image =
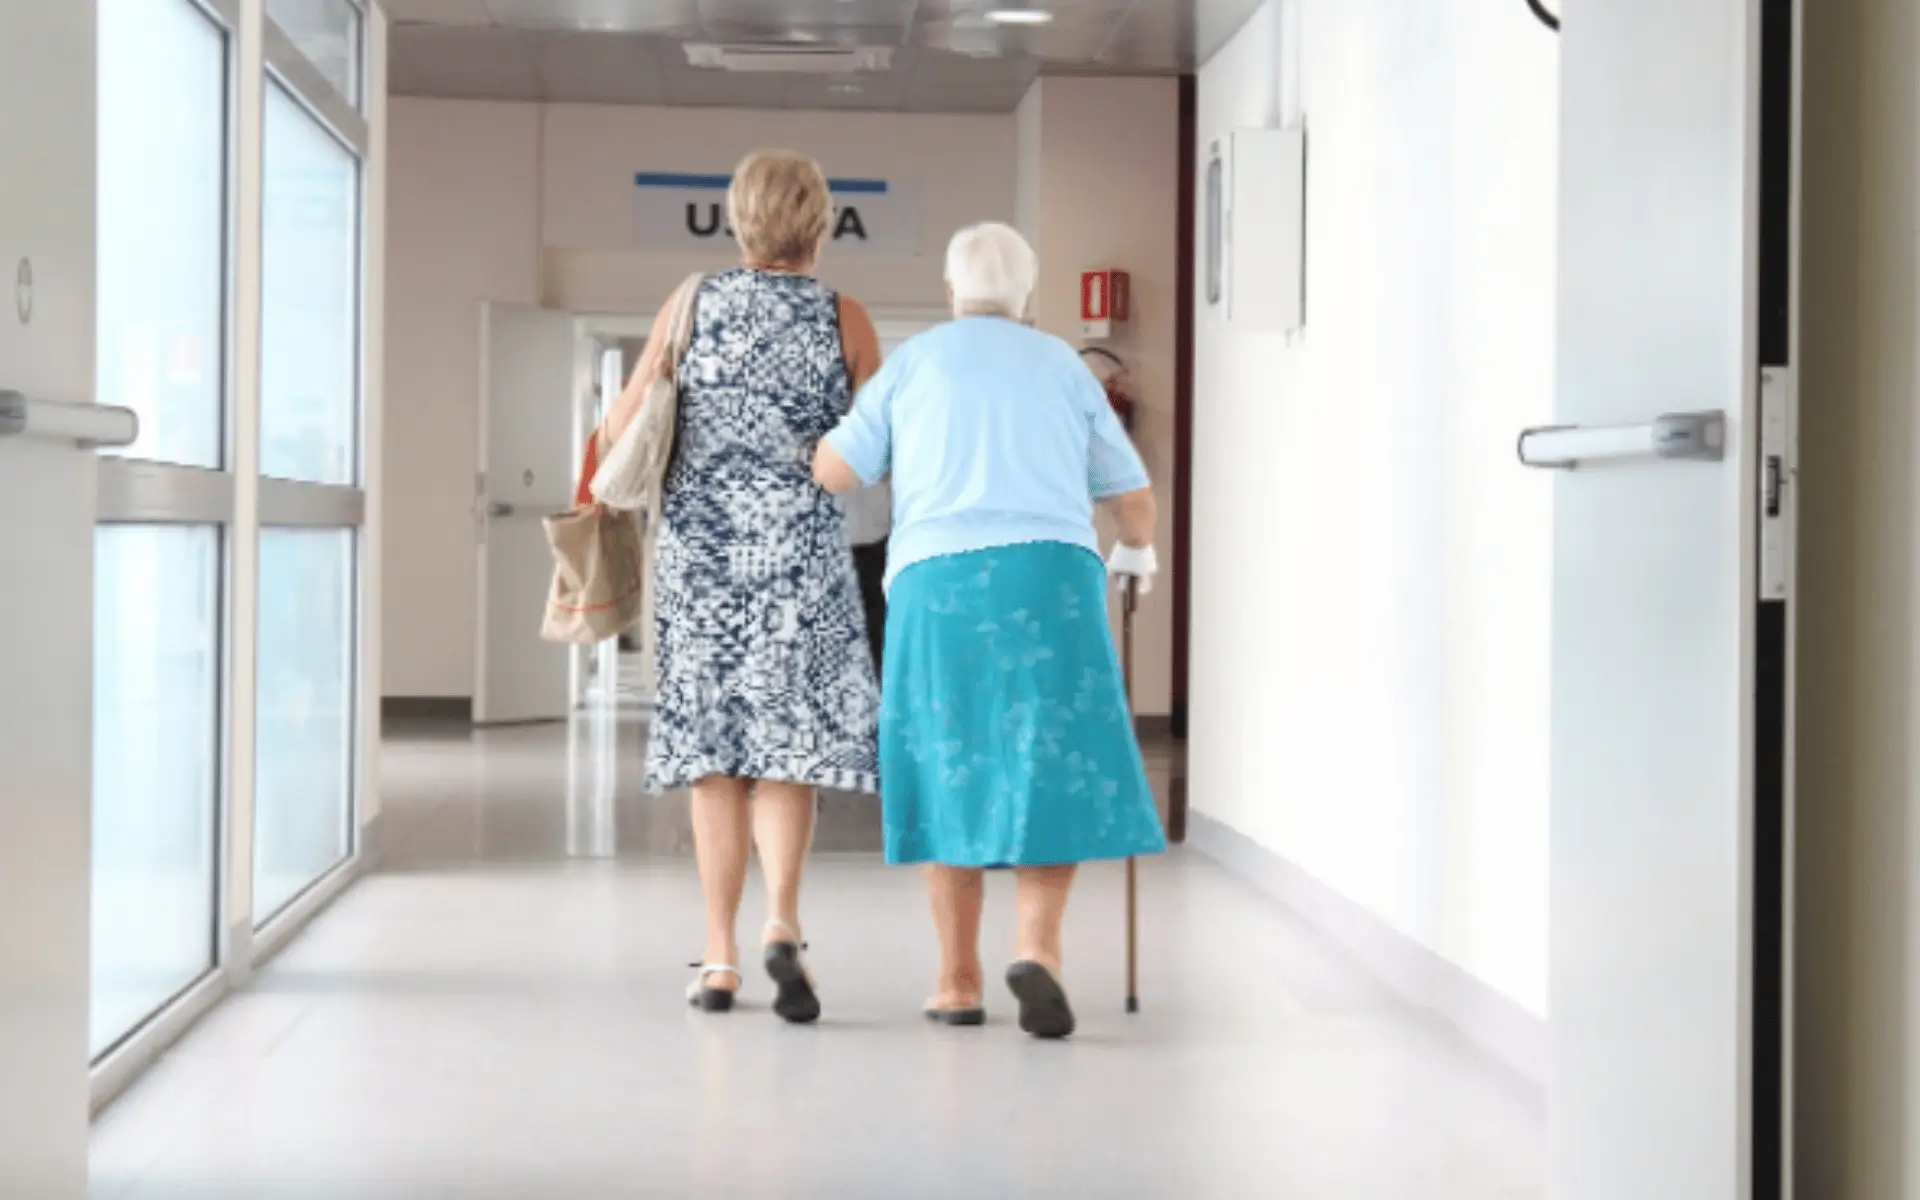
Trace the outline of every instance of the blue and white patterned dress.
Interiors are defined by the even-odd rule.
[[[646,766],[648,789],[659,792],[715,776],[776,780],[871,794],[877,792],[877,687],[866,635],[863,605],[844,530],[844,506],[817,486],[810,471],[814,448],[851,406],[851,386],[842,348],[837,294],[811,277],[738,268],[708,277],[700,288],[691,338],[679,372],[679,439],[665,490],[655,570],[657,688]]]

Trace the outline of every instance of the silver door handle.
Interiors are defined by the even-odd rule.
[[[1646,459],[1686,461],[1721,461],[1725,455],[1726,422],[1723,410],[1665,414],[1645,424],[1618,426],[1558,426],[1530,428],[1521,433],[1516,446],[1519,459],[1524,466],[1546,469],[1573,470],[1607,461],[1626,461]]]
[[[29,400],[18,391],[0,390],[0,437],[25,437],[72,442],[83,448],[125,447],[138,439],[140,422],[135,410],[118,406]]]
[[[540,517],[557,516],[570,510],[563,507],[546,507],[533,510],[523,510],[512,503],[495,501],[487,503],[484,514],[490,519],[498,519],[522,516],[535,516]]]

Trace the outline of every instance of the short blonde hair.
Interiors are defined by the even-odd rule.
[[[744,157],[734,171],[728,193],[729,217],[735,237],[748,261],[800,266],[812,262],[832,220],[832,202],[826,176],[817,162],[805,156],[783,151],[757,151]]]
[[[995,311],[1016,319],[1022,316],[1037,281],[1038,259],[1030,244],[1017,230],[1001,222],[985,222],[961,228],[951,239],[946,253],[945,274],[956,308],[963,312]]]

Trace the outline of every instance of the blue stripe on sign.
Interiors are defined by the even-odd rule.
[[[635,175],[635,185],[644,188],[715,190],[724,190],[730,185],[730,175],[714,174],[663,172],[640,172]],[[885,195],[889,189],[888,181],[881,179],[842,178],[829,180],[830,191],[843,194]]]
[[[635,176],[636,186],[648,188],[679,188],[725,190],[729,185],[731,176],[724,174],[697,174],[666,172],[641,172]]]

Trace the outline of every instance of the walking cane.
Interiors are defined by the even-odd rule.
[[[1137,859],[1130,855],[1126,861],[1125,901],[1126,911],[1126,1012],[1133,1015],[1139,1013],[1138,982],[1138,920]],[[1133,621],[1138,602],[1138,579],[1130,575],[1124,579],[1122,602],[1122,655],[1123,677],[1129,722],[1133,720]]]

